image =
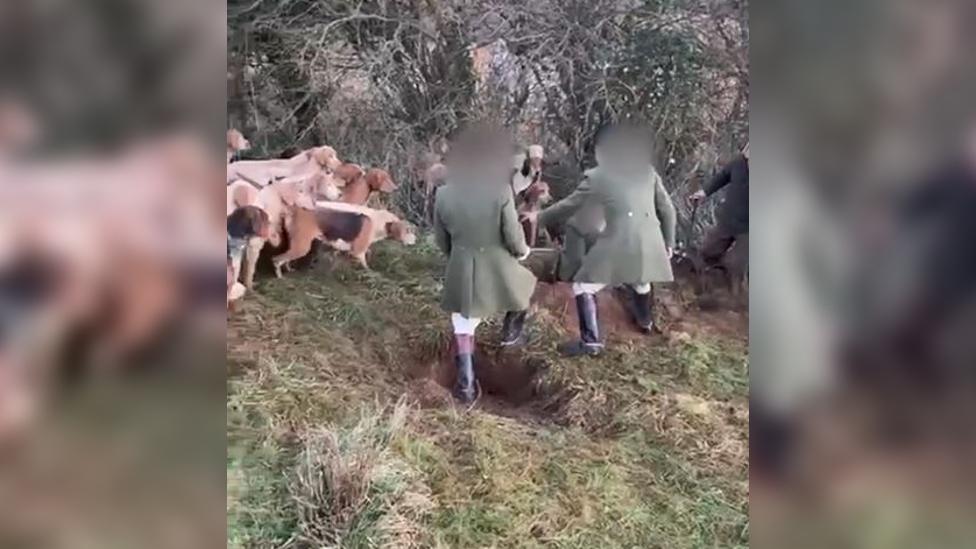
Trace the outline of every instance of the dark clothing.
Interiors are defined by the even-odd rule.
[[[976,246],[967,240],[976,234],[976,172],[966,165],[954,164],[939,173],[906,198],[898,213],[901,228],[907,234],[929,234],[918,260],[924,267],[921,293],[941,307],[951,307],[970,297],[976,288]]]
[[[701,253],[702,259],[706,266],[711,267],[721,265],[726,253],[736,241],[736,234],[728,229],[724,224],[719,224],[707,230],[701,249]]]
[[[722,188],[727,187],[725,199],[716,212],[717,225],[723,228],[723,231],[734,235],[748,233],[749,217],[749,167],[748,160],[745,156],[740,154],[702,187],[707,196],[711,196]]]

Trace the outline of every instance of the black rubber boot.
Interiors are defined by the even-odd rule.
[[[510,312],[506,313],[503,325],[501,346],[514,346],[523,344],[525,342],[524,331],[527,315],[527,311]]]
[[[455,362],[457,376],[453,391],[453,395],[464,404],[469,404],[475,401],[477,395],[476,384],[473,361],[474,339],[472,335],[467,335],[455,334],[456,349]]]
[[[619,297],[626,307],[635,325],[642,333],[647,334],[652,333],[653,327],[653,293],[641,294],[628,284],[617,288],[617,292]]]
[[[580,339],[561,345],[559,349],[560,353],[567,357],[586,356],[594,356],[600,354],[603,349],[603,344],[600,340],[597,313],[596,295],[584,293],[576,296],[576,302],[580,331]]]

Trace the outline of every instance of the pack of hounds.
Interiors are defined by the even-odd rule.
[[[417,241],[415,228],[385,207],[371,207],[385,202],[384,196],[398,189],[387,170],[376,167],[365,169],[359,165],[341,160],[335,149],[329,146],[314,147],[280,159],[234,160],[240,153],[250,149],[250,143],[240,131],[232,129],[227,132],[227,302],[229,306],[253,289],[255,270],[259,255],[265,247],[280,250],[271,259],[279,279],[292,262],[309,255],[316,240],[347,256],[368,270],[367,255],[373,243],[387,238],[409,246]],[[533,145],[513,157],[513,189],[520,198],[520,212],[538,210],[551,199],[548,184],[541,180],[543,152],[542,146]],[[446,142],[425,156],[419,175],[426,201],[426,214],[430,215],[435,190],[446,181],[448,171],[442,159],[447,147]],[[538,228],[525,221],[526,240],[532,246],[536,245]]]
[[[250,148],[250,143],[238,130],[227,131],[227,301],[229,305],[253,288],[255,269],[261,251],[267,246],[285,249],[272,257],[276,275],[280,278],[291,262],[309,254],[316,239],[347,255],[367,269],[367,253],[374,242],[389,238],[409,246],[416,242],[414,227],[386,209],[367,206],[374,195],[391,193],[398,188],[387,171],[377,167],[366,169],[356,164],[343,162],[331,146],[318,146],[281,159],[233,160],[236,155]]]

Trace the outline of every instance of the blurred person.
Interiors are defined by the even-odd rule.
[[[839,234],[836,215],[815,191],[797,167],[796,146],[778,132],[782,127],[754,124],[753,130],[763,127],[761,177],[757,181],[765,186],[752,196],[754,210],[763,214],[755,217],[751,246],[750,267],[761,291],[750,292],[750,354],[750,469],[755,480],[782,480],[794,465],[801,421],[811,406],[815,406],[834,387],[836,347],[838,333],[836,299],[830,299],[833,293],[839,293],[846,279],[843,267],[847,262],[846,240]],[[820,266],[817,274],[809,271],[811,263]]]
[[[475,330],[485,317],[505,312],[502,346],[510,346],[522,342],[530,300],[536,285],[536,277],[519,262],[530,254],[518,217],[509,182],[508,156],[511,146],[507,134],[502,130],[487,126],[476,126],[461,131],[451,145],[448,160],[448,176],[446,184],[437,190],[434,209],[434,228],[437,245],[448,256],[441,308],[450,313],[455,336],[457,380],[452,394],[462,402],[471,404],[477,397],[474,363]]]
[[[876,249],[872,262],[862,270],[858,292],[863,295],[861,303],[869,309],[860,315],[848,347],[853,353],[849,371],[857,381],[877,386],[878,374],[885,372],[888,389],[900,387],[913,397],[940,397],[954,388],[972,356],[953,354],[953,347],[959,347],[946,335],[960,331],[965,321],[971,321],[976,300],[976,248],[965,240],[976,234],[976,131],[975,124],[946,162],[895,198],[891,207],[887,229],[872,243]]]
[[[519,198],[530,185],[540,180],[542,172],[544,154],[544,150],[542,146],[537,144],[529,145],[524,151],[519,151],[513,158],[513,166],[514,172],[512,176],[512,188],[515,195]]]
[[[705,236],[700,253],[706,268],[712,268],[721,266],[726,253],[739,242],[747,239],[749,224],[749,147],[748,142],[740,153],[728,163],[711,179],[704,186],[688,198],[695,208],[704,200],[722,189],[727,188],[725,197],[716,214],[716,225],[709,229]]]
[[[585,208],[596,206],[604,211],[606,227],[586,251],[572,279],[580,330],[580,339],[560,345],[560,353],[570,357],[600,354],[604,345],[600,337],[595,294],[607,286],[625,285],[629,290],[634,315],[642,329],[649,331],[653,323],[651,295],[651,282],[673,282],[670,260],[675,240],[676,218],[674,207],[658,173],[651,163],[652,144],[649,136],[643,129],[628,124],[604,126],[595,139],[597,167],[587,171],[583,181],[571,195],[540,212],[530,212],[526,217],[547,226],[564,222]]]

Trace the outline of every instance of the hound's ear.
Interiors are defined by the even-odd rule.
[[[347,183],[350,183],[361,175],[362,171],[358,165],[350,163],[344,163],[335,170],[334,175]]]
[[[524,161],[522,166],[521,173],[523,177],[527,177],[529,174],[531,170],[530,164],[530,160],[527,156]]]
[[[365,176],[368,187],[372,190],[377,191],[382,190],[385,175],[382,171],[375,169],[371,169],[366,172]]]

